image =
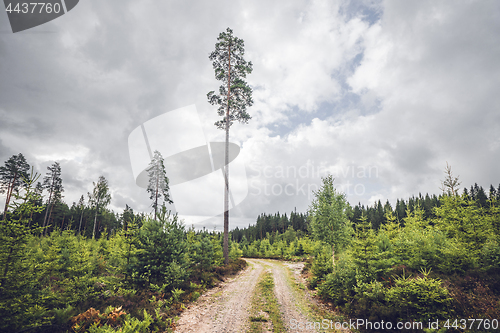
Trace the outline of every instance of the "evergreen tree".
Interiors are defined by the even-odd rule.
[[[355,223],[361,218],[362,214],[362,212],[361,203],[358,203],[358,205],[354,207],[353,211],[352,222]]]
[[[23,185],[24,184],[23,179],[26,179],[28,176],[29,166],[24,157],[20,152],[18,155],[14,155],[5,162],[5,165],[0,167],[0,193],[6,193],[6,198],[3,219],[6,219],[7,207],[9,206],[11,198],[14,192],[18,192]]]
[[[122,214],[121,215],[122,226],[123,230],[127,230],[130,223],[135,217],[134,214],[133,209],[126,204],[126,206]]]
[[[405,203],[404,199],[399,200],[398,198],[396,205],[395,214],[396,214],[396,218],[401,222],[406,216],[407,207]]]
[[[443,193],[447,193],[452,195],[454,196],[458,195],[458,189],[461,183],[460,181],[459,183],[459,177],[454,177],[451,170],[451,166],[447,163],[447,165],[445,169],[445,175],[446,173],[445,179],[442,183],[442,185],[441,189]]]
[[[141,284],[146,283],[147,285],[154,284],[170,289],[178,288],[187,276],[187,259],[186,252],[187,248],[186,237],[183,224],[178,220],[177,215],[171,216],[164,206],[163,206],[156,219],[147,219],[139,231],[137,247],[138,250],[136,263],[132,269],[133,275],[137,278],[137,282]]]
[[[246,112],[246,108],[253,104],[252,95],[252,90],[244,80],[247,74],[252,73],[252,63],[244,60],[244,41],[234,36],[231,29],[227,28],[226,32],[220,33],[215,46],[215,50],[210,54],[209,58],[213,63],[213,67],[216,79],[223,82],[219,89],[219,95],[212,91],[207,94],[208,101],[212,105],[218,105],[218,115],[224,118],[214,124],[220,129],[225,129],[226,135],[225,153],[224,174],[225,181],[224,204],[224,252],[225,264],[228,264],[229,257],[228,246],[229,210],[228,200],[229,186],[229,131],[230,127],[235,120],[246,123],[251,119],[250,115]]]
[[[170,198],[169,193],[169,181],[167,177],[164,164],[164,160],[160,152],[156,150],[154,154],[153,158],[147,169],[149,180],[147,191],[150,195],[150,199],[153,200],[152,206],[154,210],[154,218],[156,219],[159,206],[157,202],[163,198],[164,203],[166,202],[170,204],[173,202]]]
[[[490,185],[489,194],[489,200],[491,201],[495,199],[496,199],[497,194],[496,190],[492,184]]]
[[[25,314],[28,308],[35,306],[35,302],[31,294],[36,292],[34,287],[36,279],[32,276],[37,273],[33,266],[29,266],[26,247],[31,233],[29,226],[31,222],[30,218],[34,212],[40,212],[42,207],[33,205],[40,200],[34,190],[34,183],[40,176],[32,171],[28,177],[23,179],[24,185],[24,191],[20,192],[16,191],[12,194],[16,200],[8,206],[12,209],[12,213],[6,216],[0,223],[0,319],[0,331],[5,332],[16,332],[20,328],[19,324],[29,320]],[[39,232],[39,229],[33,229],[34,232]]]
[[[352,243],[352,250],[354,262],[358,269],[357,279],[363,282],[370,282],[375,278],[377,271],[375,264],[378,258],[377,248],[375,236],[375,233],[370,223],[364,214],[357,225],[356,236]]]
[[[488,198],[482,186],[480,187],[478,187],[476,198],[476,200],[477,204],[481,207],[486,207],[487,205]]]

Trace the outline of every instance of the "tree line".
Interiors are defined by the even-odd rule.
[[[487,195],[484,189],[476,184],[460,192],[460,183],[447,166],[441,195],[411,197],[406,200],[398,200],[394,210],[388,202],[383,207],[380,201],[370,207],[350,206],[344,193],[338,191],[331,176],[323,177],[321,188],[316,192],[307,212],[306,231],[301,233],[290,226],[283,233],[281,228],[266,233],[263,238],[249,239],[244,235],[237,246],[244,256],[266,258],[306,260],[305,270],[308,277],[308,287],[317,290],[318,295],[338,310],[350,317],[380,323],[409,322],[411,327],[408,331],[419,332],[424,330],[437,331],[437,327],[428,327],[429,323],[440,322],[439,329],[456,332],[464,330],[463,318],[477,318],[468,329],[483,333],[498,328],[500,293],[500,191],[491,186]],[[361,331],[394,331],[395,327],[360,327]],[[277,215],[263,215],[274,220],[280,222]],[[243,231],[254,230],[255,225]]]
[[[133,209],[126,205],[122,213],[117,213],[107,208],[111,200],[110,187],[107,179],[103,176],[99,176],[98,180],[93,183],[93,191],[81,196],[78,202],[73,202],[70,207],[63,199],[64,187],[61,166],[55,161],[52,165],[48,166],[45,176],[37,178],[33,189],[34,193],[33,204],[41,209],[33,213],[30,217],[30,226],[34,228],[38,226],[43,228],[42,234],[46,235],[55,230],[73,230],[79,235],[95,238],[117,232],[125,227],[134,219],[140,224],[146,217],[146,213],[134,213]],[[0,169],[0,193],[5,194],[6,199],[2,219],[5,220],[13,211],[9,209],[15,196],[26,190],[29,177],[34,171],[26,160],[24,154],[20,153],[9,158]],[[150,197],[155,218],[158,211],[166,203],[172,203],[169,194],[169,183],[165,173],[163,158],[156,150],[154,156],[148,168],[149,182],[147,189]]]
[[[81,202],[69,208],[62,200],[64,191],[60,166],[57,162],[48,167],[44,179],[29,166],[22,154],[13,156],[0,169],[4,191],[7,195],[7,204],[0,223],[0,332],[113,332],[119,329],[125,332],[141,332],[162,331],[174,327],[173,318],[182,307],[180,302],[197,299],[205,288],[211,287],[226,274],[242,269],[244,262],[237,260],[241,253],[234,248],[229,252],[230,262],[223,267],[222,237],[219,233],[186,229],[180,220],[166,209],[165,202],[169,202],[168,183],[160,154],[156,152],[147,170],[150,177],[149,191],[154,214],[136,214],[127,206],[121,215],[105,209],[111,199],[108,184],[103,176],[95,183],[93,191],[88,193],[88,205]]]

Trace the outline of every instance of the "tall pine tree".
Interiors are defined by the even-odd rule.
[[[224,202],[224,245],[223,249],[225,265],[229,262],[228,241],[229,215],[229,169],[228,165],[229,161],[229,129],[235,120],[246,123],[251,119],[250,115],[246,112],[246,108],[253,104],[252,95],[252,90],[244,80],[247,74],[252,73],[252,63],[244,60],[244,41],[234,36],[231,29],[227,28],[226,32],[220,33],[215,46],[215,50],[210,54],[209,58],[213,63],[213,67],[216,79],[223,83],[219,88],[219,94],[215,94],[215,91],[210,91],[207,95],[208,100],[211,105],[218,105],[218,115],[224,118],[216,122],[217,128],[226,130],[224,174],[225,181]]]
[[[24,157],[20,152],[18,155],[14,155],[5,162],[5,165],[0,167],[0,193],[6,193],[6,198],[3,218],[6,219],[7,208],[9,205],[13,193],[18,191],[24,184],[23,179],[27,179],[28,175],[29,166]]]

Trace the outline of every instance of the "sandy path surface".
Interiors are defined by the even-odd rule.
[[[204,333],[217,332],[245,332],[249,326],[249,311],[251,304],[251,299],[255,289],[258,279],[264,268],[262,264],[256,260],[246,260],[250,263],[246,269],[220,286],[210,290],[199,298],[197,302],[192,305],[182,313],[176,327],[176,332]]]
[[[279,303],[283,321],[289,332],[297,331],[292,325],[299,323],[305,324],[308,320],[297,305],[297,293],[293,291],[287,278],[286,268],[277,261],[260,259],[244,259],[249,263],[248,267],[233,278],[210,290],[199,298],[197,302],[192,305],[182,313],[176,327],[176,332],[196,333],[203,332],[246,332],[249,327],[249,311],[251,307],[251,300],[260,276],[264,269],[270,270],[274,275],[275,294]],[[292,270],[297,267],[290,267]]]

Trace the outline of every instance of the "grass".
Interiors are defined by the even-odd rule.
[[[307,315],[311,321],[320,322],[324,319],[331,320],[334,322],[341,322],[345,321],[345,318],[339,314],[333,313],[322,308],[307,299],[304,294],[307,292],[305,286],[301,282],[296,280],[294,276],[292,276],[290,269],[283,264],[284,263],[278,263],[286,270],[286,276],[287,282],[291,285],[297,301],[297,306],[301,309],[303,313]],[[330,332],[332,330],[327,330]]]
[[[274,293],[274,281],[272,273],[265,271],[261,275],[254,295],[252,299],[252,304],[250,320],[250,328],[249,332],[254,333],[263,332],[264,329],[271,330],[276,333],[286,331],[281,315],[276,297]]]

